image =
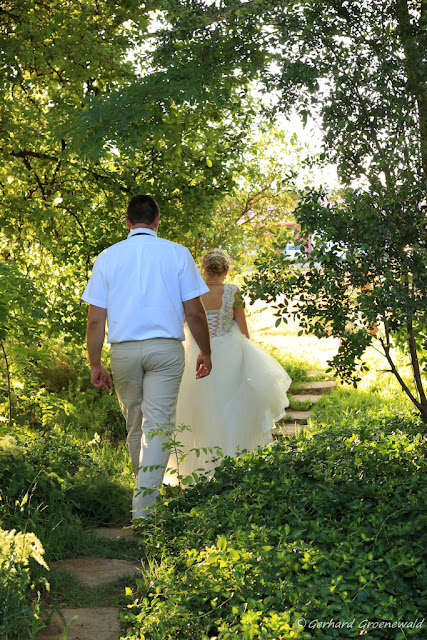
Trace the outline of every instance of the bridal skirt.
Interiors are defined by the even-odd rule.
[[[211,471],[221,460],[213,461],[218,447],[224,456],[235,456],[245,449],[252,450],[272,442],[271,430],[275,422],[282,417],[289,402],[286,393],[291,383],[290,377],[273,357],[243,335],[234,320],[231,331],[211,339],[213,369],[208,377],[196,380],[196,361],[199,350],[187,327],[185,344],[185,367],[177,402],[176,420],[177,430],[175,438],[179,452],[172,451],[164,481],[170,484],[177,484],[177,470],[180,476],[188,476],[194,472],[198,474]],[[206,454],[202,449],[214,449]],[[190,427],[181,431],[181,426]],[[201,453],[198,457],[194,449]]]

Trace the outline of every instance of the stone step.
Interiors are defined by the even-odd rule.
[[[288,423],[283,422],[283,423],[277,425],[272,431],[273,438],[276,440],[281,438],[285,436],[291,436],[299,433],[303,430],[303,425],[294,422]]]
[[[286,410],[286,418],[278,423],[280,426],[288,424],[286,423],[306,424],[308,420],[312,414],[312,410]]]
[[[324,372],[320,370],[308,370],[306,373],[307,377],[312,378],[312,377],[316,377],[323,374]]]
[[[292,395],[292,401],[301,402],[309,402],[312,404],[316,403],[320,398],[321,398],[322,394],[301,394],[297,393],[299,394]]]
[[[51,568],[63,573],[68,573],[78,578],[82,585],[92,588],[96,588],[114,581],[120,578],[133,575],[140,573],[142,569],[142,565],[137,566],[134,562],[118,559],[111,559],[87,557],[70,559],[52,562]]]
[[[96,536],[104,538],[116,540],[121,539],[136,539],[140,538],[139,533],[129,528],[115,528],[101,527],[93,530],[93,532]]]
[[[324,394],[328,394],[337,387],[336,381],[332,380],[321,380],[319,381],[312,381],[299,384],[294,387],[294,391],[298,393],[302,392],[306,394],[311,394],[315,395]]]
[[[292,410],[286,409],[286,419],[283,419],[277,422],[275,427],[272,431],[273,438],[276,439],[286,436],[294,435],[295,433],[299,433],[303,428],[312,414],[312,410],[302,411]]]
[[[37,640],[61,640],[62,634],[69,623],[70,625],[67,634],[67,640],[120,640],[121,635],[120,612],[120,608],[106,607],[100,608],[91,608],[61,609],[59,616],[56,612],[52,617],[50,624],[37,634]]]

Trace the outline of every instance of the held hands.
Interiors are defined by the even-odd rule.
[[[102,389],[108,393],[110,393],[113,385],[112,380],[108,371],[100,365],[98,366],[91,366],[91,382],[94,387]]]
[[[196,380],[207,376],[210,374],[212,368],[212,364],[210,356],[200,353],[197,359],[196,364]]]

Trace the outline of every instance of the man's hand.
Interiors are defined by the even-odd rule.
[[[91,366],[91,382],[94,387],[102,389],[108,393],[110,393],[112,389],[112,380],[108,371],[101,365],[97,366]]]
[[[200,379],[209,375],[212,369],[212,364],[210,356],[200,353],[197,359],[196,364],[196,379]]]

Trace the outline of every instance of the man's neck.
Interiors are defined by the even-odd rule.
[[[135,225],[134,225],[130,228],[130,232],[131,231],[138,229],[149,229],[153,231],[156,231],[156,227],[155,229],[154,225],[148,225],[140,223]]]

